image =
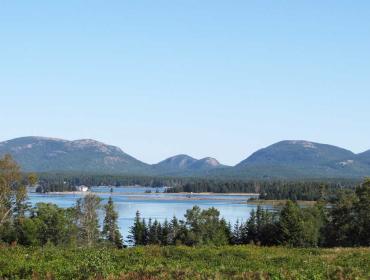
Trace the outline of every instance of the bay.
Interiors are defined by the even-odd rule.
[[[122,234],[126,240],[129,233],[129,229],[133,224],[136,212],[140,210],[141,216],[147,220],[150,218],[163,222],[165,219],[170,220],[175,216],[179,219],[183,219],[185,213],[189,209],[196,205],[203,209],[214,207],[219,210],[222,217],[233,225],[238,220],[242,222],[246,221],[250,216],[252,209],[256,210],[257,206],[252,204],[247,204],[248,199],[256,195],[236,194],[178,194],[164,193],[164,188],[157,189],[133,186],[135,187],[115,187],[111,189],[110,187],[92,187],[89,191],[101,197],[103,206],[112,195],[116,210],[119,215],[118,223]],[[73,207],[78,199],[87,194],[85,193],[49,193],[45,194],[29,192],[29,201],[32,206],[39,202],[52,203],[64,208]],[[274,207],[267,205],[262,206],[267,209],[271,209]],[[103,218],[103,212],[100,210],[100,217]]]

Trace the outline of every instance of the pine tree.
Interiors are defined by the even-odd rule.
[[[169,237],[170,236],[170,232],[171,230],[170,225],[166,219],[163,224],[161,231],[161,244],[165,246],[170,245],[171,241]]]
[[[258,233],[257,231],[256,220],[256,213],[253,208],[250,214],[250,217],[247,222],[245,226],[246,230],[245,229],[246,234],[244,234],[246,237],[244,242],[243,243],[249,244],[253,243],[254,244],[256,242]]]
[[[354,235],[357,237],[355,241],[357,246],[370,246],[370,180],[368,177],[363,184],[358,188],[356,190],[356,195],[358,199],[354,204],[355,221],[353,221],[356,234]]]
[[[160,235],[159,237],[160,229],[160,225],[156,219],[153,223],[151,219],[149,219],[148,230],[148,244],[155,245],[161,244],[160,243]]]
[[[142,227],[141,231],[141,235],[140,239],[142,240],[141,243],[141,245],[148,245],[149,239],[149,228],[146,223],[146,220],[144,219],[142,219],[141,226]]]
[[[326,226],[324,232],[324,244],[329,247],[340,246],[352,246],[355,232],[353,226],[353,222],[355,218],[353,206],[357,198],[353,193],[340,192],[336,201],[332,208],[329,209],[329,213],[327,219]]]
[[[139,211],[137,211],[136,214],[134,222],[134,223],[133,227],[132,225],[129,231],[130,232],[129,239],[130,243],[137,246],[142,245],[146,245],[146,225],[144,220],[141,220],[141,216]]]
[[[298,205],[292,201],[288,201],[282,210],[281,209],[280,215],[279,226],[281,235],[280,236],[282,244],[298,247],[305,246],[304,230],[304,226],[302,217],[300,209]]]
[[[117,222],[118,218],[118,214],[115,210],[113,201],[111,196],[105,206],[105,215],[102,234],[105,239],[110,243],[117,247],[118,248],[123,248],[123,243],[122,236],[120,233],[119,228]]]
[[[233,228],[232,233],[231,243],[235,245],[243,244],[242,243],[242,227],[243,227],[241,223],[237,220]],[[230,228],[230,225],[229,226]]]

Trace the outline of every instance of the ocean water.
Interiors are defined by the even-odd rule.
[[[233,225],[237,220],[242,221],[246,221],[249,217],[252,210],[258,206],[246,204],[246,201],[253,196],[247,195],[209,194],[193,194],[189,195],[185,194],[176,194],[164,193],[164,188],[155,189],[142,187],[114,187],[112,194],[109,187],[92,187],[91,192],[102,198],[102,204],[105,204],[110,196],[112,196],[117,211],[119,215],[119,226],[125,240],[126,240],[129,233],[129,229],[132,225],[135,217],[136,211],[140,211],[141,217],[147,219],[151,218],[162,222],[166,219],[170,220],[175,216],[179,219],[183,218],[186,211],[196,205],[203,209],[214,207],[220,211],[220,215]],[[85,195],[80,193],[58,193],[42,194],[30,192],[29,199],[32,206],[40,202],[53,203],[64,208],[75,206],[77,200]],[[265,204],[264,208],[273,208]],[[151,189],[152,193],[145,193]],[[103,213],[99,214],[102,218]]]

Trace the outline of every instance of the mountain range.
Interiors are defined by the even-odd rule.
[[[192,176],[225,177],[259,179],[281,178],[279,179],[310,178],[359,178],[370,175],[370,150],[363,153],[357,154],[345,149],[335,146],[305,141],[292,140],[279,142],[257,151],[237,165],[232,167],[223,165],[213,158],[209,157],[201,159],[196,159],[186,155],[178,155],[164,160],[156,164],[150,165],[135,158],[124,152],[120,148],[89,139],[71,141],[44,137],[22,137],[0,143],[0,155],[11,154],[25,172],[73,172],[162,176]]]

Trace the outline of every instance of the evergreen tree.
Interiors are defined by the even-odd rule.
[[[129,231],[130,232],[129,239],[130,243],[136,245],[136,246],[141,245],[145,245],[146,243],[146,228],[145,221],[143,220],[141,220],[141,216],[139,211],[137,211],[136,214],[134,222],[134,223],[133,227],[132,225]]]
[[[363,184],[358,188],[356,190],[357,201],[354,204],[355,221],[353,221],[354,225],[354,230],[356,238],[355,243],[356,246],[370,246],[370,178],[367,178]]]
[[[161,234],[160,241],[162,245],[166,246],[171,244],[170,235],[171,229],[170,225],[166,219],[163,224],[162,228],[161,229]]]
[[[243,229],[243,225],[237,220],[234,226],[232,231],[231,244],[237,245],[242,244],[243,244],[243,233],[242,235]],[[229,227],[231,226],[230,224]]]
[[[324,244],[331,247],[338,246],[352,246],[355,238],[354,234],[356,234],[354,230],[353,224],[355,219],[355,214],[353,210],[354,204],[357,199],[355,195],[356,194],[343,192],[339,194],[339,198],[334,204],[330,210],[329,208],[328,220],[324,230]]]
[[[107,241],[112,244],[118,248],[123,248],[123,243],[122,236],[120,233],[119,228],[117,222],[118,218],[118,214],[115,210],[113,201],[111,196],[104,208],[105,210],[105,215],[102,234],[106,241]]]
[[[305,242],[304,246],[311,247],[316,247],[321,244],[323,239],[321,235],[322,235],[325,222],[325,216],[323,206],[319,204],[314,206],[301,209],[301,213],[303,221],[304,233],[304,238]]]
[[[149,227],[148,227],[145,219],[142,219],[141,225],[142,229],[141,237],[142,243],[141,245],[148,245],[149,235]]]
[[[256,213],[254,209],[251,212],[250,217],[246,223],[244,232],[246,232],[246,234],[244,234],[245,238],[243,241],[243,243],[248,244],[255,244],[257,240],[258,233],[256,225]]]
[[[160,245],[160,237],[161,227],[157,220],[153,220],[155,221],[153,223],[151,219],[149,219],[148,228],[148,244],[155,245]]]
[[[292,201],[288,201],[281,211],[280,214],[279,224],[280,232],[280,240],[282,244],[287,245],[293,246],[300,247],[305,245],[304,234],[304,229],[302,216],[298,205]]]

